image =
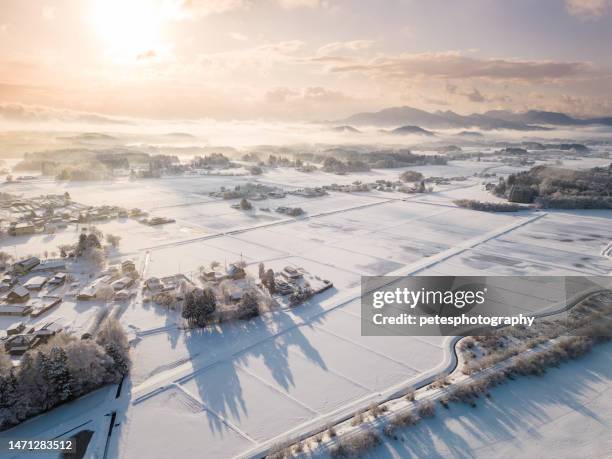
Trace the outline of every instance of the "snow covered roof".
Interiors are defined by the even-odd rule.
[[[20,285],[17,285],[13,287],[13,288],[9,293],[9,295],[13,294],[19,297],[25,297],[29,295],[29,294],[28,290],[24,287]]]

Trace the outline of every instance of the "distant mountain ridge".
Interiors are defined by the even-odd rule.
[[[409,126],[402,126],[398,128],[391,130],[389,133],[393,135],[406,135],[410,134],[428,136],[435,136],[435,133],[424,129],[418,126],[413,126],[407,125]]]
[[[482,113],[475,113],[468,115],[461,115],[451,111],[437,111],[433,113],[407,106],[387,108],[377,112],[370,112],[358,113],[336,123],[351,125],[396,126],[410,125],[436,129],[448,129],[457,128],[461,129],[476,128],[487,130],[499,129],[522,130],[547,130],[547,126],[574,126],[597,125],[612,126],[612,117],[606,117],[581,119],[559,112],[555,112],[532,110],[520,113],[503,110],[495,110]]]

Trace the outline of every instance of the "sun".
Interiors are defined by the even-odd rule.
[[[160,44],[164,16],[160,2],[153,0],[95,0],[92,20],[94,29],[100,40],[106,54],[116,60],[132,59],[156,49]]]

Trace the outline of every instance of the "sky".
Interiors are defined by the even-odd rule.
[[[316,121],[338,119],[354,113],[404,105],[430,110],[450,110],[467,113],[498,109],[518,110],[539,109],[563,111],[579,116],[612,115],[612,0],[126,0],[69,0],[47,1],[1,0],[0,15],[0,118],[19,121],[42,120],[49,118],[91,119],[111,122],[116,117],[170,119],[265,120]]]

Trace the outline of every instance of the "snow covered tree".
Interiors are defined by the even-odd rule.
[[[97,267],[101,269],[105,266],[106,262],[106,255],[102,249],[95,247],[96,248],[91,248],[87,250],[87,258],[90,263]]]
[[[50,353],[47,371],[47,375],[54,397],[60,402],[66,401],[72,398],[74,381],[68,365],[68,361],[66,353],[61,347],[53,347]]]
[[[105,353],[113,360],[112,371],[115,376],[115,382],[119,382],[123,376],[125,376],[129,371],[130,363],[129,358],[125,350],[120,348],[117,344],[113,342],[108,342],[104,347]]]
[[[115,318],[108,318],[102,325],[96,337],[96,342],[103,347],[106,353],[113,360],[112,371],[115,376],[115,380],[117,383],[120,378],[128,373],[130,365],[129,348],[128,340],[124,330],[120,323]]]
[[[209,288],[203,289],[194,289],[186,294],[182,313],[182,317],[186,319],[190,325],[201,327],[206,326],[210,318],[216,309],[216,297],[214,291]]]
[[[276,293],[276,287],[275,276],[274,272],[271,268],[266,271],[264,280],[263,281],[264,286],[268,289],[268,291],[272,294]]]
[[[5,346],[0,346],[0,375],[7,375],[12,368],[12,363],[9,357],[6,353],[4,347]]]
[[[79,234],[79,239],[77,244],[76,251],[77,256],[80,256],[84,253],[88,246],[87,245],[87,235],[83,233]]]
[[[121,237],[116,235],[111,234],[107,234],[106,237],[106,241],[114,248],[120,247],[119,246],[121,240]]]
[[[90,233],[87,237],[87,241],[86,244],[87,248],[101,248],[101,244],[98,236],[94,233]]]
[[[255,317],[259,315],[259,304],[257,293],[255,290],[248,290],[244,292],[244,293],[239,303],[239,309],[240,311],[239,318],[245,320]]]
[[[129,370],[130,363],[127,338],[121,327],[114,318],[103,323],[97,337],[98,343],[91,340],[80,340],[64,333],[57,334],[35,351],[30,351],[25,353],[19,366],[8,369],[3,365],[0,371],[0,431],[24,420],[72,399],[83,395],[106,384],[118,382]]]
[[[102,324],[96,336],[96,342],[102,346],[104,346],[109,343],[113,343],[122,349],[127,349],[129,345],[127,337],[123,328],[117,319],[111,318],[107,318]]]
[[[252,209],[252,205],[246,198],[242,198],[242,199],[240,202],[240,209],[243,210],[250,210]]]

